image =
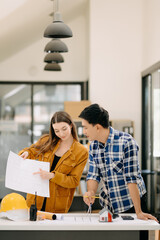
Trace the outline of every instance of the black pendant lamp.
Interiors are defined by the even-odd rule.
[[[61,66],[57,63],[49,63],[45,65],[44,70],[51,71],[61,71]]]
[[[52,39],[45,47],[44,51],[47,52],[68,52],[68,48],[66,44],[62,41],[59,39]]]
[[[58,0],[56,0],[57,5],[56,10],[54,14],[54,16],[53,23],[49,24],[47,28],[45,29],[44,33],[44,37],[51,38],[68,38],[73,36],[71,29],[62,21],[62,19],[61,15],[58,11]]]
[[[45,56],[44,61],[45,62],[50,63],[55,62],[56,63],[60,63],[64,62],[64,60],[63,56],[59,53],[58,52],[56,53],[49,53]]]

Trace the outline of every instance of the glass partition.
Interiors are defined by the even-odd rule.
[[[9,189],[5,188],[5,178],[6,166],[9,153],[10,150],[18,154],[19,151],[25,147],[29,146],[34,142],[38,140],[41,135],[49,131],[49,125],[51,117],[55,112],[60,110],[64,110],[64,101],[79,101],[84,99],[83,97],[87,95],[87,92],[85,92],[86,87],[86,83],[40,83],[6,83],[2,82],[4,83],[0,83],[0,200],[7,194],[14,191]]]
[[[23,84],[2,84],[0,87],[0,198],[9,193],[14,191],[9,189],[5,188],[5,178],[6,166],[8,155],[10,150],[16,153],[21,149],[30,145],[31,143],[30,139],[31,119],[31,87],[27,85]]]
[[[147,201],[148,208],[151,212],[155,212],[160,211],[160,73],[158,69],[153,69],[150,73],[143,77],[142,82],[142,173],[147,187],[148,199],[148,203]]]
[[[77,84],[78,85],[71,85],[73,84],[68,85],[62,84],[58,84],[54,85],[38,85],[33,87],[33,141],[36,142],[42,134],[48,133],[49,131],[49,126],[50,120],[53,114],[57,111],[65,110],[64,109],[64,101],[80,101],[81,99],[81,86]]]

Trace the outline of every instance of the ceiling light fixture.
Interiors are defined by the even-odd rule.
[[[44,51],[47,52],[68,52],[68,48],[66,44],[59,39],[52,39],[45,47]]]
[[[45,65],[44,70],[51,71],[61,71],[61,66],[57,63],[49,63]]]
[[[63,56],[59,53],[49,53],[45,56],[44,61],[45,62],[50,63],[55,62],[56,63],[60,63],[64,62],[64,60]]]
[[[61,15],[58,11],[58,0],[54,0],[56,1],[56,11],[54,12],[54,16],[53,23],[49,24],[47,28],[45,29],[44,33],[44,37],[51,38],[68,38],[73,36],[71,29],[62,21],[62,19]]]

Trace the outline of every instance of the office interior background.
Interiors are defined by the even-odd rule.
[[[61,65],[63,71],[44,71],[44,58],[46,54],[44,49],[49,40],[43,37],[44,29],[53,21],[54,1],[46,0],[5,0],[0,2],[0,85],[1,151],[0,163],[1,179],[1,198],[7,193],[4,189],[5,163],[4,157],[11,148],[15,152],[38,138],[41,131],[39,120],[48,123],[52,112],[63,108],[63,101],[72,101],[89,100],[93,103],[98,103],[109,111],[110,119],[119,120],[128,119],[134,122],[134,136],[140,148],[139,158],[140,164],[144,169],[144,177],[148,185],[148,205],[151,211],[160,211],[159,194],[159,174],[153,170],[160,168],[159,160],[160,152],[160,133],[159,122],[153,121],[153,103],[155,98],[157,104],[155,109],[158,116],[155,118],[160,120],[160,78],[159,74],[160,49],[159,44],[160,40],[159,21],[160,1],[154,0],[59,0],[59,10],[65,23],[72,29],[73,37],[62,40],[67,44],[69,52],[63,54],[64,61]],[[21,122],[21,126],[13,125],[9,127],[15,130],[9,136],[5,129],[4,120],[6,120],[5,111],[10,113],[14,119],[14,123]],[[34,137],[29,126],[37,123]],[[26,138],[23,142],[23,132],[28,132]],[[36,111],[33,122],[32,111]],[[20,130],[22,138],[17,138]],[[150,139],[145,144],[144,138]],[[154,148],[156,142],[156,156]],[[156,131],[156,140],[153,138]],[[156,94],[152,94],[155,88]],[[14,143],[17,146],[13,149]],[[57,104],[47,104],[48,102]]]

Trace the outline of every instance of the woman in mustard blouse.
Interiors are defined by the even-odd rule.
[[[39,172],[33,173],[40,175],[42,179],[49,179],[50,197],[48,198],[37,196],[37,209],[44,211],[58,213],[67,213],[71,205],[76,187],[79,185],[80,179],[88,158],[88,151],[83,145],[79,143],[74,122],[68,113],[61,111],[55,113],[51,119],[50,126],[49,134],[43,136],[34,144],[29,147],[24,149],[19,153],[22,158],[37,159],[40,161],[50,162],[50,172],[47,172],[40,169]],[[35,196],[31,194],[27,194],[27,199],[26,199],[28,207],[35,202]]]

